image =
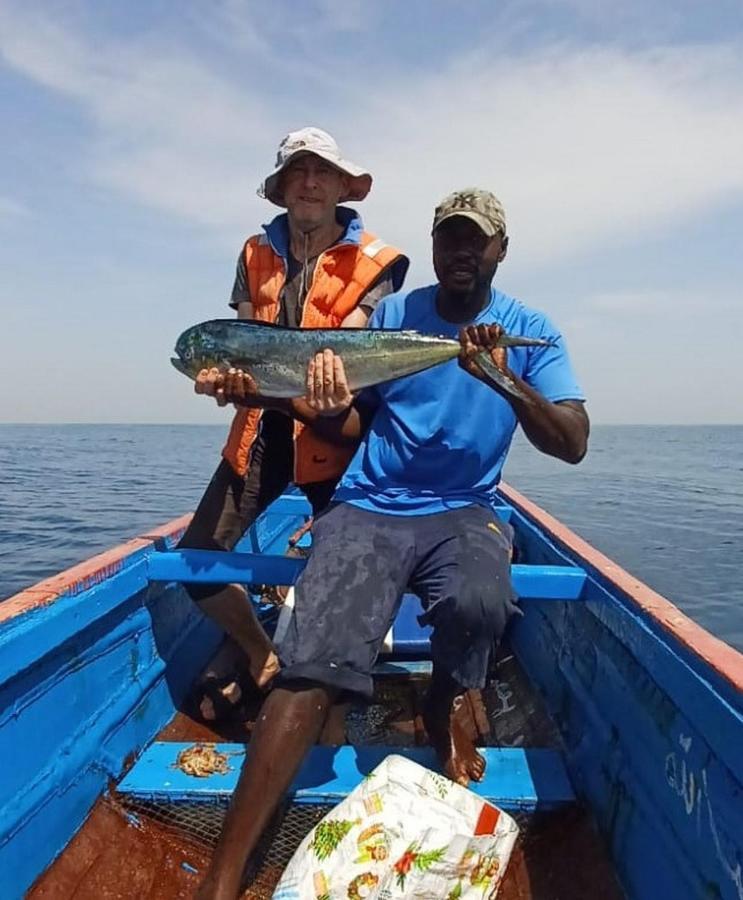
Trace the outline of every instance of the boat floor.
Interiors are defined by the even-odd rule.
[[[161,810],[117,798],[115,788],[99,800],[77,835],[27,894],[28,900],[119,900],[166,900],[192,897],[206,868],[221,827],[224,806]],[[607,853],[588,812],[578,805],[556,811],[516,817],[522,830],[498,895],[503,900],[617,900],[622,897]],[[559,747],[558,735],[515,658],[502,649],[496,662],[494,679],[485,690],[468,693],[469,728],[482,746]],[[378,681],[374,701],[369,705],[337,710],[322,735],[320,743],[335,745],[344,743],[413,746],[427,743],[420,715],[426,679],[392,677]],[[281,810],[246,876],[247,887],[242,896],[254,900],[268,898],[298,843],[328,807],[288,806]],[[185,712],[179,712],[157,737],[162,741],[247,741],[262,699],[257,694],[248,697],[238,716],[214,729],[196,721]],[[190,696],[183,709],[192,709],[197,697]]]

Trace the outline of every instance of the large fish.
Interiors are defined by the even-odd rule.
[[[330,349],[342,359],[350,389],[355,390],[415,373],[459,356],[461,346],[458,340],[402,330],[348,329],[290,329],[270,324],[238,319],[215,319],[198,324],[183,332],[177,340],[172,362],[177,370],[194,380],[201,369],[234,367],[250,374],[256,382],[260,394],[267,397],[298,397],[306,394],[306,374],[309,361],[319,351]],[[504,390],[518,398],[525,397],[514,382],[498,370],[488,353],[477,354],[476,360],[488,376]],[[503,334],[499,342],[502,347],[551,346],[550,341]]]

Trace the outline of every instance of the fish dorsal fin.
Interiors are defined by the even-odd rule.
[[[295,330],[297,329],[290,329],[285,326],[280,325],[276,323],[269,322],[252,318],[247,319],[227,320],[235,323],[253,326],[259,326],[268,329],[275,329],[283,331]]]

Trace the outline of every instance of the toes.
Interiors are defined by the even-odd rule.
[[[478,782],[483,780],[486,766],[485,760],[480,753],[476,753],[475,757],[472,761],[469,767],[471,777]]]
[[[253,676],[258,687],[262,689],[268,686],[268,685],[278,673],[280,669],[280,664],[278,658],[272,650],[263,664]]]
[[[204,697],[201,701],[199,708],[201,715],[205,721],[214,721],[216,718],[216,714],[212,700],[208,697]]]
[[[470,773],[467,770],[467,766],[449,759],[443,768],[445,775],[454,782],[464,787],[468,786],[471,779]]]
[[[239,685],[235,680],[228,685],[220,690],[224,698],[233,706],[237,705],[242,700],[242,691]]]

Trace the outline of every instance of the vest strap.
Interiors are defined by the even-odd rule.
[[[377,238],[364,246],[362,252],[368,257],[373,259],[377,254],[388,246],[382,239]]]

